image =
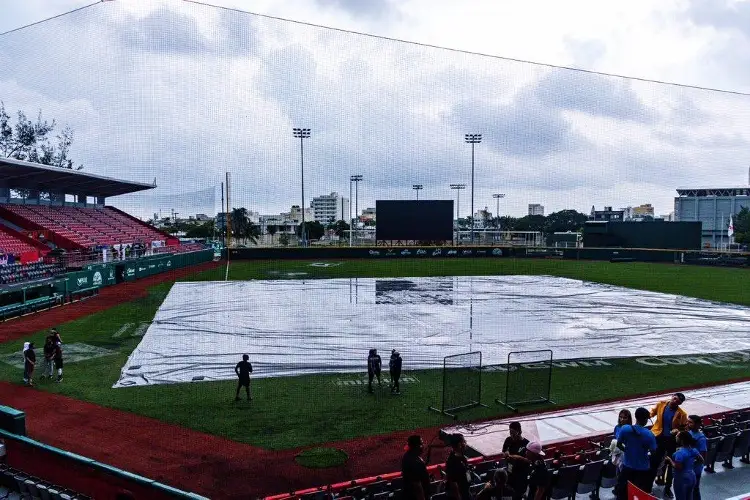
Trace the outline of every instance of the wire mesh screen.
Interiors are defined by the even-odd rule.
[[[449,413],[479,405],[481,401],[482,353],[478,351],[444,357],[442,401],[442,408],[444,412]]]
[[[552,243],[552,236],[577,234],[586,224],[593,204],[601,216],[635,214],[703,223],[704,242],[714,247],[728,241],[729,214],[742,205],[732,186],[745,188],[750,148],[750,108],[747,97],[588,73],[363,35],[185,1],[105,1],[0,37],[0,100],[8,117],[0,135],[0,157],[62,163],[62,150],[84,174],[139,183],[143,191],[106,197],[105,202],[177,239],[221,239],[230,225],[230,246],[265,256],[218,269],[204,262],[163,278],[133,260],[156,257],[163,247],[130,251],[116,237],[99,249],[99,234],[133,221],[59,212],[62,226],[29,205],[59,203],[55,187],[13,186],[0,177],[1,233],[34,217],[32,252],[61,232],[75,240],[62,265],[103,265],[70,279],[82,290],[102,281],[129,281],[124,293],[101,293],[119,306],[104,312],[91,300],[91,316],[72,316],[61,306],[58,326],[75,367],[55,392],[269,450],[292,449],[432,425],[421,402],[434,396],[441,411],[479,404],[483,379],[486,387],[503,385],[506,374],[479,368],[505,363],[508,351],[552,347],[561,359],[565,349],[582,349],[585,357],[600,355],[602,333],[625,336],[633,309],[602,312],[603,304],[661,304],[650,296],[604,295],[614,290],[516,276],[464,285],[470,275],[505,273],[509,245],[533,247]],[[376,200],[454,200],[455,248],[375,248]],[[647,331],[627,355],[701,352],[709,341],[715,353],[745,346],[742,335],[705,340],[703,323],[674,328],[659,318],[637,324]],[[505,401],[511,404],[550,399],[551,354],[513,353]],[[55,120],[55,128],[36,145],[7,143],[19,124],[19,110],[32,123]],[[354,6],[375,16],[385,6],[398,12],[404,2],[321,0],[298,15]],[[250,357],[253,406],[234,405],[238,376],[234,369],[244,353]],[[570,269],[547,260],[511,270],[590,278],[586,266]],[[289,491],[284,472],[256,474],[264,479],[250,497]],[[721,329],[743,333],[741,313],[715,305],[699,321],[716,316],[740,326]],[[91,181],[63,194],[77,211],[92,208],[78,200]],[[676,186],[706,187],[731,188],[714,195],[696,189],[676,200]],[[425,16],[412,13],[384,17],[407,26]],[[382,373],[368,372],[370,349],[382,356]],[[0,363],[0,380],[20,379],[11,365]],[[184,486],[224,485],[222,478],[202,478]],[[350,261],[347,246],[372,245]],[[0,345],[17,360],[22,343]],[[225,466],[205,467],[205,471],[235,470],[240,458]],[[496,311],[510,309],[519,312],[499,323]],[[45,340],[35,327],[27,332],[41,348]],[[487,246],[478,253],[459,247],[472,242]],[[68,125],[72,142],[57,141]],[[180,449],[206,437],[180,440]],[[310,476],[290,486],[310,487]],[[571,309],[591,299],[582,314]],[[445,352],[484,351],[445,357]],[[657,308],[643,306],[638,314],[649,314]],[[209,449],[204,455],[231,459]],[[36,5],[61,2],[3,2]],[[230,456],[248,457],[245,448]],[[143,463],[165,463],[161,456]],[[154,474],[172,480],[166,470]],[[686,300],[685,310],[699,307]]]
[[[549,350],[513,352],[508,354],[506,388],[504,400],[499,401],[507,406],[514,408],[519,405],[546,402],[550,402],[553,351]]]

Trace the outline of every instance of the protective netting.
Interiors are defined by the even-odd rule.
[[[442,404],[443,411],[450,413],[459,409],[472,407],[480,404],[481,400],[482,352],[472,352],[444,357]]]
[[[552,370],[553,350],[537,350],[531,351],[512,352],[508,354],[508,361],[506,365],[507,374],[506,393],[502,402],[512,408],[518,405],[536,403],[549,402],[552,379]]]
[[[158,186],[139,195],[114,196],[106,202],[144,220],[216,217],[222,210],[221,183],[232,174],[231,209],[244,209],[261,234],[235,235],[235,245],[295,246],[300,217],[321,222],[309,238],[319,244],[337,244],[350,233],[328,226],[331,218],[347,221],[384,199],[455,200],[457,240],[469,241],[467,216],[474,216],[485,231],[479,242],[541,246],[547,234],[579,229],[591,209],[652,204],[655,217],[676,211],[675,187],[745,186],[750,138],[750,98],[587,73],[370,37],[181,1],[165,2],[129,0],[107,2],[0,37],[0,97],[13,122],[19,109],[34,121],[37,114],[74,130],[70,156],[89,173]],[[420,269],[397,263],[372,270],[363,260],[323,272],[312,263],[233,264],[229,271],[202,274],[200,283],[156,286],[109,313],[59,326],[80,347],[79,377],[66,379],[68,394],[174,422],[275,450],[313,444],[324,429],[331,440],[382,431],[432,425],[414,414],[414,396],[438,394],[445,355],[481,350],[484,366],[506,364],[508,353],[550,347],[558,359],[730,352],[750,347],[748,310],[736,306],[554,278],[525,277],[463,278],[401,278],[406,274],[463,274],[463,266],[440,263]],[[403,361],[401,407],[383,405],[387,382],[367,401],[366,356],[375,347],[382,354],[385,381],[390,350],[400,350]],[[715,242],[740,203],[718,195],[680,204],[681,218],[702,221]],[[226,400],[234,395],[235,365],[246,352],[251,358],[257,405],[265,410],[227,421]],[[459,357],[446,373],[445,408],[478,401],[476,361]],[[509,402],[549,397],[549,378],[544,369],[524,368],[509,372]],[[371,211],[351,238],[354,243],[372,243]],[[412,258],[454,257],[448,249],[422,250]],[[569,209],[579,211],[578,218],[526,216],[543,210],[545,215]],[[483,371],[496,397],[503,373]],[[348,3],[398,6],[400,2],[327,2],[321,11]],[[729,286],[723,278],[705,279],[705,286],[720,290]],[[223,227],[218,216],[205,238],[220,237]],[[464,134],[482,134],[482,142],[467,145]],[[294,137],[294,127],[310,128],[309,138]],[[498,43],[485,49],[497,53],[514,44]],[[345,278],[331,281],[306,279],[320,274]],[[380,281],[349,276],[396,275]],[[561,43],[561,61],[575,60]],[[590,278],[607,282],[606,271],[596,272]],[[547,362],[513,359],[517,365]],[[681,294],[683,281],[669,289]],[[128,385],[151,386],[104,391]],[[263,280],[231,282],[238,277]]]

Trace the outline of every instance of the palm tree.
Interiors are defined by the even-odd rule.
[[[276,233],[277,233],[278,229],[279,228],[275,225],[268,225],[267,228],[266,227],[268,233],[271,237],[271,244],[273,244],[273,238]]]

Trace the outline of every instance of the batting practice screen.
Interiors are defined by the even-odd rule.
[[[377,223],[376,228],[376,240],[402,240],[447,241],[453,239],[453,220],[454,206],[452,200],[376,200]]]
[[[550,399],[553,354],[551,350],[537,350],[533,351],[526,351],[512,352],[508,354],[506,386],[504,399],[495,400],[516,412],[518,405],[545,403],[553,403]]]
[[[481,405],[481,389],[482,353],[478,351],[468,353],[448,356],[444,357],[442,398],[440,408],[430,407],[432,410],[455,417],[454,413],[462,409],[467,409]]]

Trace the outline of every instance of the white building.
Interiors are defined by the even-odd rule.
[[[369,207],[371,208],[367,208],[363,209],[360,218],[361,221],[370,221],[375,222],[376,220],[376,208],[375,208]]]
[[[323,195],[312,198],[311,207],[313,214],[313,220],[325,225],[340,220],[349,220],[349,199],[341,196],[337,192],[333,192],[329,195]]]
[[[528,207],[528,215],[532,216],[536,215],[539,215],[544,216],[544,206],[540,204],[529,204]]]

